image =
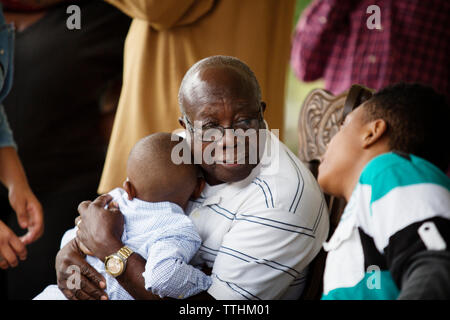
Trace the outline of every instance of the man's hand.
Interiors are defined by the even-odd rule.
[[[77,238],[98,258],[103,261],[109,255],[118,251],[123,245],[121,239],[124,227],[124,221],[122,213],[115,207],[108,206],[108,209],[103,209],[111,202],[112,197],[106,194],[99,197],[93,201],[85,201],[80,204],[78,208],[81,217],[81,221],[78,225]]]
[[[0,221],[0,269],[6,269],[10,267],[16,267],[18,264],[18,258],[21,260],[25,260],[27,255],[27,251],[25,246],[6,224]]]
[[[20,238],[23,243],[27,245],[35,241],[42,236],[44,229],[43,213],[42,206],[29,187],[27,186],[14,186],[9,189],[9,201],[11,206],[16,213],[19,226],[24,229],[28,229],[28,232]]]
[[[85,255],[87,255],[94,256],[92,252],[91,252],[76,236],[75,239],[77,246],[81,252]],[[79,215],[75,220],[75,224],[77,227],[77,229],[80,222],[81,224],[81,218]]]
[[[85,257],[79,249],[76,241],[74,238],[64,246],[57,254],[55,264],[57,279],[57,283],[59,288],[69,300],[97,300],[99,299],[106,300],[107,296],[104,290],[106,287],[106,282],[103,276],[99,273],[90,265],[86,262]],[[77,266],[80,271],[79,275],[74,275],[72,266]],[[75,281],[75,288],[71,278],[79,276],[79,286],[77,287],[77,281]]]

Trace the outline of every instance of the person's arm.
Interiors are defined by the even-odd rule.
[[[333,47],[336,41],[345,41],[348,36],[348,29],[351,10],[355,7],[355,1],[320,0],[316,0],[309,6],[305,10],[299,20],[292,41],[291,58],[291,66],[296,76],[303,81],[311,81],[316,80],[324,76],[324,72]]]
[[[75,300],[92,300],[107,299],[107,295],[104,291],[106,287],[106,281],[102,275],[85,260],[85,256],[78,247],[75,239],[73,239],[58,251],[55,261],[55,266],[57,278],[57,284],[59,288],[68,299]],[[74,266],[78,268],[80,274],[74,274]],[[74,282],[79,284],[79,286],[73,286]],[[76,279],[80,281],[72,281]]]
[[[194,22],[208,12],[214,5],[214,0],[166,0],[162,1],[158,0],[104,0],[115,6],[126,14],[133,18],[147,21],[154,28],[159,30]]]
[[[16,213],[20,227],[24,228],[28,228],[28,232],[19,239],[7,225],[0,221],[0,268],[4,269],[17,266],[18,262],[18,258],[24,260],[27,254],[26,245],[38,239],[43,234],[43,219],[42,208],[39,202],[34,195],[30,188],[21,163],[16,151],[17,146],[14,141],[12,133],[7,120],[3,105],[0,104],[0,182],[4,184],[9,193],[9,202]],[[1,32],[1,42],[4,50],[7,54],[2,55],[0,62],[0,99],[4,99],[10,88],[12,71],[11,73],[12,38],[11,31],[6,29]],[[2,12],[2,7],[0,4],[0,22],[3,26],[4,20]]]
[[[407,300],[426,299],[450,299],[450,253],[449,248],[450,220],[440,217],[435,217],[428,219],[413,223],[396,232],[390,239],[388,245],[385,249],[388,267],[400,291],[399,295],[397,299]],[[437,250],[429,246],[426,239],[420,236],[418,230],[425,223],[431,223],[435,226],[431,232],[431,238],[437,239],[442,245],[442,250]]]
[[[42,206],[30,188],[19,158],[16,151],[13,147],[0,147],[0,180],[9,191],[9,201],[13,209],[17,215],[18,222],[21,228],[29,230],[21,239],[26,245],[36,240],[42,235],[44,228]]]
[[[400,300],[432,300],[441,299],[450,300],[450,251],[435,251],[427,250],[413,255],[410,259],[407,267],[405,268],[401,282],[402,289],[398,298]]]
[[[16,212],[19,225],[24,229],[28,228],[28,232],[20,238],[24,244],[28,244],[36,240],[42,235],[44,227],[43,218],[42,206],[35,196],[30,187],[20,160],[16,150],[16,145],[13,139],[11,131],[9,127],[4,109],[0,104],[0,182],[9,190],[9,201],[14,211]]]

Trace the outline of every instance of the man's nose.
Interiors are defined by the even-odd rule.
[[[228,129],[224,129],[223,137],[219,143],[225,148],[234,148],[236,145],[236,137],[234,134],[234,130],[231,128],[226,128]]]

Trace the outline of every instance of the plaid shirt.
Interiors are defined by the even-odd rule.
[[[325,78],[325,88],[336,94],[346,91],[355,82],[377,90],[396,82],[420,82],[431,86],[449,98],[449,82],[450,74],[448,60],[450,53],[450,29],[447,24],[450,19],[450,0],[360,0],[341,1],[333,0],[322,0],[313,2],[305,11],[298,23],[294,37],[291,55],[291,64],[297,77],[305,82]],[[375,3],[380,9],[380,19],[381,29],[368,29],[367,22],[374,12],[366,13],[367,8]]]

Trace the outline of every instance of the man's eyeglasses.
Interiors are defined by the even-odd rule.
[[[248,129],[255,129],[259,128],[259,123],[263,120],[262,107],[257,118],[250,118],[238,121],[233,123],[231,127],[225,127],[218,125],[214,125],[194,126],[184,113],[183,118],[190,132],[193,133],[195,139],[199,140],[203,142],[212,142],[221,140],[225,134],[225,130],[232,129],[233,134],[237,137],[244,137],[249,135]]]

